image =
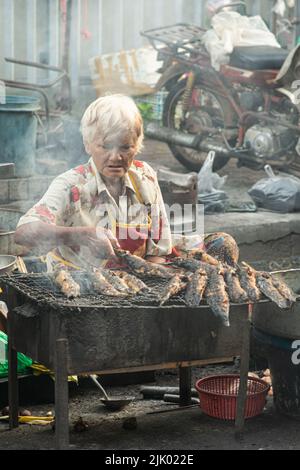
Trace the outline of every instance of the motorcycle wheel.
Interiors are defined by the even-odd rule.
[[[163,125],[167,127],[180,130],[187,133],[198,134],[197,127],[200,128],[201,126],[222,128],[232,126],[235,120],[235,114],[227,100],[220,96],[213,94],[212,91],[208,90],[200,83],[196,82],[193,88],[191,102],[202,101],[196,107],[193,103],[183,119],[182,102],[186,84],[186,80],[181,80],[171,89],[165,100],[163,112]],[[188,148],[171,144],[168,145],[175,158],[189,170],[199,172],[207,156],[207,152],[201,152]],[[214,171],[219,170],[226,165],[230,158],[216,154],[214,165]]]

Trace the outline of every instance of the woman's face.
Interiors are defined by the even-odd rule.
[[[135,137],[128,135],[118,138],[107,138],[104,142],[96,137],[93,142],[87,145],[87,152],[91,155],[100,174],[106,177],[121,178],[125,175],[131,165],[136,153],[137,143]]]

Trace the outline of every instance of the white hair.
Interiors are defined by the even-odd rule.
[[[86,144],[92,143],[98,134],[104,141],[108,138],[118,138],[125,135],[132,135],[136,141],[137,148],[137,152],[141,150],[144,136],[143,129],[143,123],[141,115],[133,99],[127,96],[120,94],[113,94],[100,97],[89,105],[84,114],[81,121],[81,131],[85,145]]]

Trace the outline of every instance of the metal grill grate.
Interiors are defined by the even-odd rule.
[[[15,274],[5,275],[0,278],[3,283],[13,288],[18,292],[24,295],[29,299],[40,304],[46,304],[58,307],[81,308],[101,308],[112,307],[123,308],[151,306],[156,308],[159,304],[158,299],[163,287],[167,284],[168,280],[150,278],[144,282],[151,288],[151,292],[141,293],[128,297],[113,297],[93,292],[89,275],[87,272],[74,272],[72,275],[75,281],[80,284],[81,292],[81,296],[74,299],[69,299],[61,293],[59,289],[54,283],[50,274]],[[173,297],[166,305],[184,306],[184,293]]]

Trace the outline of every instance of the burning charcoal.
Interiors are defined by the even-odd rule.
[[[151,290],[143,281],[136,277],[132,275],[122,271],[115,271],[116,275],[123,280],[124,280],[127,285],[131,291],[132,293],[136,293],[136,294],[143,291],[149,291]]]
[[[177,275],[176,275],[169,281],[163,290],[159,298],[160,306],[164,305],[169,299],[171,297],[177,294],[183,290],[184,290],[186,286],[186,282],[183,281],[181,276]]]
[[[59,270],[54,273],[54,280],[56,284],[60,287],[61,292],[69,298],[75,298],[80,296],[80,285],[75,282],[70,273],[66,270]]]
[[[236,303],[243,303],[248,301],[248,296],[244,289],[241,287],[240,280],[236,271],[236,270],[232,268],[232,267],[228,265],[224,267],[224,277],[226,284],[229,296],[231,302]]]
[[[186,304],[190,307],[196,307],[200,305],[203,295],[207,285],[208,279],[206,272],[202,270],[197,270],[192,276],[190,280],[186,291],[185,298]]]
[[[218,317],[220,317],[225,327],[226,326],[230,326],[229,321],[229,313],[230,305],[229,298],[227,293],[224,279],[219,268],[213,268],[210,273],[208,277],[208,282],[205,294],[208,305],[210,306],[214,314]]]
[[[162,266],[158,264],[148,262],[140,257],[133,255],[130,252],[122,250],[115,250],[116,255],[123,259],[129,268],[138,276],[143,278],[156,277],[166,279],[170,279],[174,276],[167,269]]]

